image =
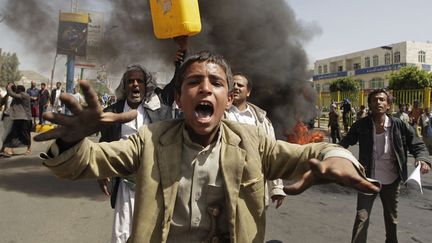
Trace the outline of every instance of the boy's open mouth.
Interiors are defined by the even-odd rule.
[[[213,114],[214,111],[212,103],[202,102],[196,106],[195,110],[195,114],[198,119],[198,120],[203,121],[209,120]]]

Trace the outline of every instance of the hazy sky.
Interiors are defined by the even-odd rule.
[[[379,1],[367,0],[357,1],[351,0],[314,0],[285,0],[294,10],[298,19],[303,22],[305,27],[311,29],[315,34],[311,41],[304,44],[311,66],[316,59],[324,58],[398,42],[409,40],[425,42],[432,39],[430,28],[432,21],[432,0],[383,0]],[[47,62],[52,63],[53,57],[49,56],[34,56],[30,51],[25,49],[26,41],[5,26],[4,21],[0,26],[0,48],[8,52],[16,52],[21,62],[20,69],[38,69],[36,63],[41,62]],[[80,8],[96,11],[108,11],[110,7],[108,0],[80,0]],[[70,10],[70,0],[56,0],[54,5],[59,9]],[[3,14],[3,10],[6,0],[0,0],[0,15]],[[51,70],[42,70],[38,70],[48,76]],[[65,59],[59,58],[59,65],[63,65]]]
[[[327,0],[323,1],[315,0],[286,0],[294,10],[299,19],[309,24],[315,24],[321,28],[321,34],[317,34],[310,43],[305,43],[304,47],[308,53],[311,65],[317,59],[340,55],[348,53],[399,42],[406,41],[417,41],[421,42],[432,41],[430,26],[432,22],[432,1],[428,0],[413,0],[409,1],[403,0],[363,0],[359,1],[351,0]]]
[[[20,63],[20,70],[33,70],[38,72],[49,78],[50,77],[53,64],[56,47],[53,47],[53,52],[42,56],[33,54],[30,48],[26,47],[26,39],[7,27],[3,20],[0,24],[0,48],[5,52],[13,52],[17,53]],[[111,7],[108,0],[79,0],[79,8],[90,11],[103,12],[109,12]],[[71,10],[71,0],[42,0],[53,8],[50,10],[54,13],[50,16],[58,22],[58,11],[61,10],[67,12]],[[55,79],[64,79],[66,58],[64,55],[60,55],[57,59]],[[7,0],[0,0],[0,21],[5,14],[5,7]],[[25,2],[27,0],[12,0],[15,1],[21,1]],[[29,13],[30,17],[33,13]],[[77,70],[74,74],[77,75]]]

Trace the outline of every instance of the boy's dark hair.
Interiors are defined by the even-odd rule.
[[[236,73],[235,74],[234,72],[233,77],[236,76],[240,76],[246,79],[247,81],[247,87],[248,91],[251,91],[253,87],[253,83],[251,79],[246,74],[239,72]]]
[[[213,54],[207,51],[203,51],[188,57],[180,67],[176,75],[175,80],[175,90],[179,95],[181,92],[181,86],[184,79],[184,75],[186,71],[193,63],[198,62],[202,63],[203,62],[208,62],[216,64],[220,66],[224,70],[227,77],[228,87],[228,91],[232,90],[233,85],[231,68],[225,58],[219,55]]]
[[[373,96],[379,93],[385,93],[387,97],[387,103],[390,105],[392,105],[393,101],[393,96],[385,89],[376,89],[372,91],[371,91],[368,96],[368,105],[372,104],[371,103],[371,100]]]

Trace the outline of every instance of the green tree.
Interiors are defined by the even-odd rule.
[[[111,95],[112,93],[105,84],[101,82],[96,79],[89,79],[89,81],[92,87],[98,94],[102,94],[106,93]]]
[[[331,92],[342,91],[358,91],[360,87],[359,82],[355,80],[350,77],[344,77],[334,80],[330,85],[330,90]]]
[[[12,82],[20,80],[22,76],[18,69],[19,65],[20,64],[17,56],[16,53],[0,53],[0,82],[5,85],[8,82]]]
[[[407,67],[402,67],[399,71],[390,73],[387,77],[389,81],[389,85],[388,88],[392,90],[401,90],[420,89],[425,87],[432,86],[432,75],[426,71],[418,69],[416,66],[405,66]]]

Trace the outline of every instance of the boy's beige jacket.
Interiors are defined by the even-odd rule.
[[[104,178],[116,175],[123,176],[137,172],[135,211],[133,222],[133,232],[128,242],[165,242],[168,235],[180,177],[180,169],[183,138],[184,120],[171,120],[151,124],[140,129],[139,133],[126,140],[109,143],[94,143],[86,139],[70,149],[53,158],[45,160],[44,164],[60,177],[72,179],[93,178]],[[264,242],[265,228],[264,177],[271,180],[279,178],[287,179],[299,176],[308,169],[307,162],[309,158],[315,158],[322,159],[326,152],[335,148],[343,149],[334,144],[318,143],[301,146],[267,138],[264,131],[256,127],[223,120],[220,127],[221,137],[221,149],[220,166],[225,185],[226,203],[231,242]],[[290,225],[281,225],[282,228]]]

